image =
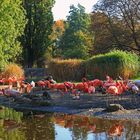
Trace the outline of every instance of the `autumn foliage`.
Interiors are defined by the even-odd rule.
[[[18,65],[13,63],[8,65],[7,66],[3,72],[2,75],[5,79],[6,78],[13,77],[20,78],[24,76],[24,70]]]

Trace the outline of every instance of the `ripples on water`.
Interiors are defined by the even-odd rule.
[[[17,112],[12,109],[10,109],[2,107],[0,110],[0,140],[140,140],[140,123],[138,122],[122,121],[106,120],[100,119],[84,116],[69,115],[61,114],[48,114],[50,113],[43,115],[39,114],[33,115],[25,113],[25,114],[18,112]]]

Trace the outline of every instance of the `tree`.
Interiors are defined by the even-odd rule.
[[[47,49],[50,50],[46,52],[47,57],[50,56],[51,58],[54,57],[59,57],[60,55],[60,51],[62,50],[60,50],[58,45],[65,30],[65,22],[62,20],[58,20],[54,22],[52,29],[52,34],[51,32],[50,38],[52,42],[51,46]]]
[[[97,12],[93,12],[91,15],[91,21],[92,21],[91,25],[91,29],[94,33],[94,42],[92,50],[92,54],[96,54],[105,53],[109,51],[112,47],[113,42],[112,39],[112,35],[108,29],[108,19],[107,15],[103,14],[105,13]]]
[[[24,52],[25,65],[26,65],[29,67],[31,67],[36,64],[38,67],[42,66],[43,60],[47,47],[50,46],[51,42],[49,35],[50,35],[52,31],[53,19],[52,11],[52,7],[54,3],[54,0],[37,0],[39,1],[33,0],[24,0],[24,4],[25,10],[26,8],[28,22],[25,30],[25,34],[23,38]]]
[[[126,50],[132,50],[136,51],[140,53],[140,21],[139,17],[140,9],[139,7],[140,3],[138,0],[103,0],[99,0],[95,7],[96,12],[97,11],[101,11],[105,13],[108,17],[108,22],[110,26],[110,30],[115,40],[117,45],[121,48],[124,48],[124,46]],[[113,25],[114,23],[113,19],[115,18],[118,19],[118,20],[121,24],[122,29],[123,29],[128,32],[122,36],[124,40],[128,41],[131,41],[131,43],[129,42],[129,45],[126,44],[121,41],[119,36],[116,33]]]
[[[117,40],[119,40],[119,42],[128,46],[131,42],[131,40],[127,40],[128,35],[129,37],[129,33],[128,29],[123,27],[122,25],[122,21],[121,21],[117,18],[112,18],[111,24],[111,28],[110,26],[109,17],[103,12],[96,11],[98,12],[93,12],[91,15],[92,22],[91,27],[91,29],[94,33],[94,43],[92,51],[93,55],[94,54],[106,53],[115,48],[118,49],[125,50],[125,48],[119,45],[118,41]],[[113,33],[112,31],[113,28]],[[117,36],[117,39],[116,38]]]
[[[93,41],[93,37],[92,32],[90,32],[89,28],[91,23],[90,16],[90,15],[85,13],[85,8],[79,4],[78,3],[78,7],[73,6],[75,5],[70,6],[70,12],[69,10],[70,15],[67,18],[64,35],[63,35],[59,44],[59,46],[62,50],[62,54],[64,58],[86,58],[89,56],[89,52],[91,48]]]
[[[12,1],[12,0],[9,1],[5,0],[1,0],[0,5],[0,41],[0,68],[4,67],[5,64],[9,62],[14,62],[16,61],[18,56],[20,55],[22,50],[20,44],[18,37],[20,37],[23,33],[26,22],[25,17],[25,12],[22,6],[21,5],[21,0]]]

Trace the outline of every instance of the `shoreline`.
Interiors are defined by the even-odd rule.
[[[49,112],[56,113],[71,114],[80,115],[84,115],[99,118],[105,119],[120,120],[140,121],[140,106],[139,102],[140,100],[140,96],[138,95],[124,95],[121,97],[114,96],[116,97],[98,93],[90,95],[86,94],[81,94],[80,99],[78,100],[73,100],[71,95],[66,93],[63,97],[60,93],[56,92],[49,92],[49,96],[50,95],[52,99],[48,101],[43,97],[43,101],[42,98],[42,92],[37,93],[37,96],[33,96],[36,94],[27,95],[23,96],[21,95],[17,95],[20,97],[12,97],[0,96],[0,105],[12,108],[18,111],[24,112],[36,112],[45,113]],[[125,110],[121,110],[110,112],[105,111],[107,103],[108,104],[113,104],[111,103],[119,104],[123,106]],[[45,105],[46,102],[49,102],[49,105]],[[40,105],[39,103],[39,102],[44,104]],[[29,99],[32,97],[32,100]],[[31,96],[30,98],[27,96]]]

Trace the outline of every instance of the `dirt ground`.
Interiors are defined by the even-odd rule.
[[[50,100],[51,104],[50,106],[35,106],[23,101],[22,103],[19,103],[14,100],[13,101],[13,97],[8,97],[0,96],[0,104],[6,106],[14,108],[18,110],[38,111],[46,113],[47,112],[56,112],[61,113],[87,115],[102,118],[117,119],[121,119],[136,120],[140,121],[140,95],[138,94],[133,95],[129,93],[124,94],[120,96],[114,96],[105,94],[97,93],[89,95],[90,94],[81,93],[80,95],[80,99],[73,99],[73,96],[69,93],[63,95],[57,91],[53,92],[52,91],[48,91],[48,92],[52,99]],[[113,112],[108,112],[104,111],[109,104],[119,104],[123,106],[124,110],[121,110]],[[36,93],[32,93],[32,95],[37,94],[37,95],[41,95],[44,91],[43,91]],[[39,100],[40,98],[37,97]]]

